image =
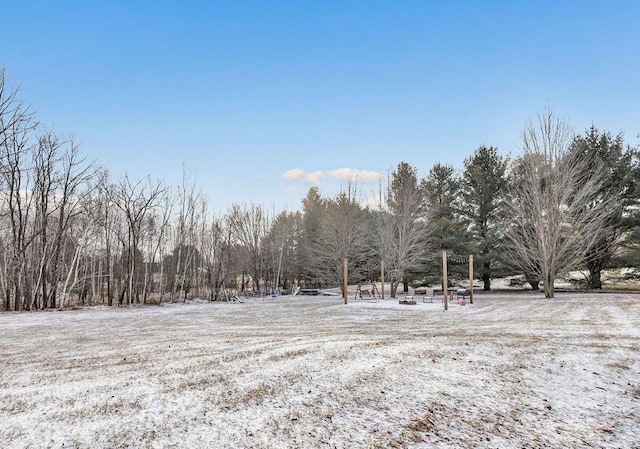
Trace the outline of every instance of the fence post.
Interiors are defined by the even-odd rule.
[[[469,290],[470,304],[473,304],[473,289],[474,273],[474,269],[473,256],[471,253],[469,256]]]
[[[384,260],[381,260],[381,290],[380,295],[381,293],[381,299],[385,300],[384,293],[385,275]]]
[[[443,249],[442,253],[442,257],[443,279],[443,284],[444,304],[444,311],[448,310],[448,293],[447,266],[447,251]]]
[[[343,271],[344,281],[343,292],[344,304],[348,304],[348,298],[347,300],[348,294],[348,260],[347,258],[343,258]]]

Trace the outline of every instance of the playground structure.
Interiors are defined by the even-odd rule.
[[[374,299],[377,301],[381,299],[381,295],[374,281],[365,281],[357,284],[356,292],[354,298],[355,299]]]
[[[384,261],[381,261],[381,278],[382,294],[378,291],[374,282],[369,281],[359,283],[357,287],[354,299],[364,299],[362,294],[367,294],[370,299],[384,298],[384,286],[385,280]],[[448,310],[449,300],[449,292],[453,298],[454,290],[449,290],[447,277],[448,271],[448,261],[447,250],[442,250],[442,279],[443,307],[445,311]],[[469,289],[460,289],[456,291],[458,302],[462,298],[462,305],[466,305],[466,298],[468,295],[471,305],[474,297],[473,286],[474,277],[473,270],[473,256],[471,253],[468,258],[469,276]],[[343,258],[343,278],[342,293],[345,305],[348,301],[348,262],[347,258]],[[415,305],[416,303],[412,297],[400,300],[400,304]],[[388,270],[392,280],[398,280],[398,270]],[[431,303],[433,300],[433,294],[424,296],[423,301],[424,303],[428,298]],[[371,285],[371,289],[362,287],[366,284]]]
[[[222,289],[221,294],[220,300],[224,302],[231,302],[244,303],[244,299],[243,301],[238,295],[238,293],[236,289],[230,289],[226,287]]]

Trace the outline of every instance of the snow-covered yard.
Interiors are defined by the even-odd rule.
[[[341,303],[341,298],[303,297],[256,300],[242,304],[192,303],[129,309],[87,308],[78,311],[0,314],[0,448],[226,448],[540,448],[640,448],[640,295],[560,294],[553,300],[543,300],[540,294],[478,295],[474,305],[460,306],[454,301],[446,313],[439,303],[402,306],[393,301]]]

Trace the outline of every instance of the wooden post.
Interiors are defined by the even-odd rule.
[[[443,283],[444,305],[444,311],[448,310],[448,288],[447,283],[448,285],[447,276],[447,251],[443,249],[442,254],[442,259],[443,279]]]
[[[381,299],[385,300],[384,294],[385,274],[384,264],[384,260],[381,260]]]
[[[470,304],[473,304],[473,289],[474,273],[473,256],[471,253],[469,256],[469,290]]]
[[[347,296],[348,298],[348,260],[347,258],[343,258],[343,271],[344,281],[343,292],[344,304],[348,304]]]

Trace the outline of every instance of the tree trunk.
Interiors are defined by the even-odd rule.
[[[90,275],[91,283],[91,304],[95,304],[95,302],[98,296],[97,292],[96,277],[96,258],[92,256],[91,263]]]
[[[539,290],[539,279],[534,275],[529,274],[525,274],[525,278],[526,282],[530,284],[532,288],[532,290],[536,291]]]
[[[164,264],[162,254],[160,256],[161,263],[160,264],[160,274],[159,278],[160,280],[159,287],[158,300],[158,304],[161,305],[163,301],[164,291]]]
[[[491,262],[488,261],[483,263],[482,279],[483,283],[483,290],[485,291],[489,291],[491,290],[491,286],[490,282],[491,278],[491,273],[490,268]]]
[[[391,298],[396,298],[397,293],[397,289],[399,285],[398,281],[396,280],[392,280],[390,284],[390,294]]]
[[[490,274],[488,273],[483,273],[482,276],[483,286],[483,290],[486,291],[490,291],[491,289],[491,281]]]
[[[545,298],[554,298],[554,276],[548,275],[547,276],[544,283],[544,288]]]
[[[595,268],[590,271],[589,278],[589,287],[592,289],[597,289],[601,290],[602,288],[601,272],[601,268]]]
[[[142,303],[144,304],[148,303],[147,302],[149,283],[149,277],[148,268],[149,262],[144,262],[143,291],[142,297],[143,295]]]
[[[113,259],[108,249],[107,251],[108,266],[107,289],[107,296],[108,306],[113,306],[113,290],[112,285],[114,272]]]

